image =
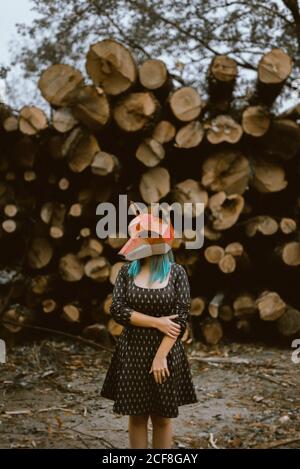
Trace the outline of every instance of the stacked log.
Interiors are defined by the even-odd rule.
[[[97,204],[110,201],[117,204],[119,194],[128,194],[128,200],[142,201],[148,204],[155,202],[203,202],[205,211],[204,244],[201,249],[186,250],[187,234],[174,241],[175,260],[184,265],[190,278],[192,302],[189,326],[182,340],[189,342],[194,338],[213,344],[230,337],[290,337],[300,332],[300,298],[296,287],[300,263],[300,233],[299,229],[300,197],[298,184],[300,147],[299,103],[277,116],[272,106],[291,72],[292,60],[282,49],[273,49],[262,57],[258,66],[257,81],[243,108],[236,106],[234,93],[238,74],[237,63],[223,54],[214,58],[207,72],[207,88],[210,99],[205,100],[196,88],[177,84],[162,61],[154,58],[138,64],[129,49],[111,38],[91,45],[86,58],[87,78],[72,65],[56,64],[44,70],[38,83],[39,90],[50,106],[50,116],[36,106],[25,106],[17,112],[0,103],[0,206],[1,270],[0,277],[2,334],[21,335],[25,324],[33,324],[80,333],[107,343],[107,337],[119,336],[123,328],[110,317],[111,292],[121,265],[117,252],[126,240],[127,233],[100,239],[96,236]]]

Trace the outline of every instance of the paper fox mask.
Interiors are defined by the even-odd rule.
[[[174,236],[174,230],[172,224],[165,221],[160,218],[148,213],[142,213],[135,217],[129,224],[128,229],[130,238],[118,253],[123,256],[128,260],[135,260],[154,255],[167,253],[171,249]]]

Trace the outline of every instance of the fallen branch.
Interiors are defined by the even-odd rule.
[[[90,438],[97,439],[99,440],[110,448],[115,449],[117,448],[109,442],[104,438],[100,436],[94,435],[89,434],[73,428],[68,428],[65,430],[70,430],[79,434]]]
[[[65,332],[40,326],[31,325],[27,324],[22,324],[22,327],[25,328],[33,330],[37,330],[54,334],[71,339],[72,340],[78,341],[87,345],[93,348],[106,350],[107,351],[112,353],[113,349],[84,338],[80,336],[76,336],[72,334]],[[13,321],[4,320],[6,321],[1,320],[0,323],[4,323],[18,326],[19,324]]]
[[[267,380],[275,384],[277,384],[285,387],[290,386],[296,387],[296,384],[289,381],[283,381],[273,377],[265,373],[264,373],[260,375],[256,375],[256,376]]]
[[[253,364],[253,362],[251,362],[247,359],[236,357],[227,358],[219,357],[206,357],[190,356],[189,359],[192,360],[196,360],[201,362],[210,363],[233,364],[237,365],[242,364],[247,364],[245,365]]]
[[[209,442],[212,447],[212,448],[216,449],[220,449],[219,448],[216,444],[217,439],[216,441],[214,438],[214,437],[213,433],[210,433],[209,440]]]
[[[273,442],[255,447],[253,448],[258,449],[268,449],[275,448],[280,446],[284,446],[291,443],[295,442],[300,441],[300,435],[297,436],[292,438],[291,438],[274,441]]]

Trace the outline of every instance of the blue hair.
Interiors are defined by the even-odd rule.
[[[150,278],[153,283],[156,279],[157,280],[162,283],[166,279],[171,268],[171,263],[174,262],[174,257],[171,250],[164,254],[154,255],[150,257]],[[133,277],[136,277],[140,271],[141,267],[141,262],[139,259],[131,262],[131,263],[128,269],[128,274]]]

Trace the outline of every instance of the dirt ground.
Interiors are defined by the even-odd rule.
[[[50,340],[18,346],[8,352],[7,364],[0,364],[0,448],[128,448],[127,416],[118,416],[112,412],[112,401],[100,397],[100,390],[111,355],[108,351],[95,349],[77,342]],[[186,346],[198,397],[199,403],[179,407],[179,418],[174,419],[174,448],[300,448],[300,365],[291,360],[292,349],[267,347],[261,344],[234,344],[210,347],[197,343]],[[149,421],[149,447],[151,447],[151,425]]]

